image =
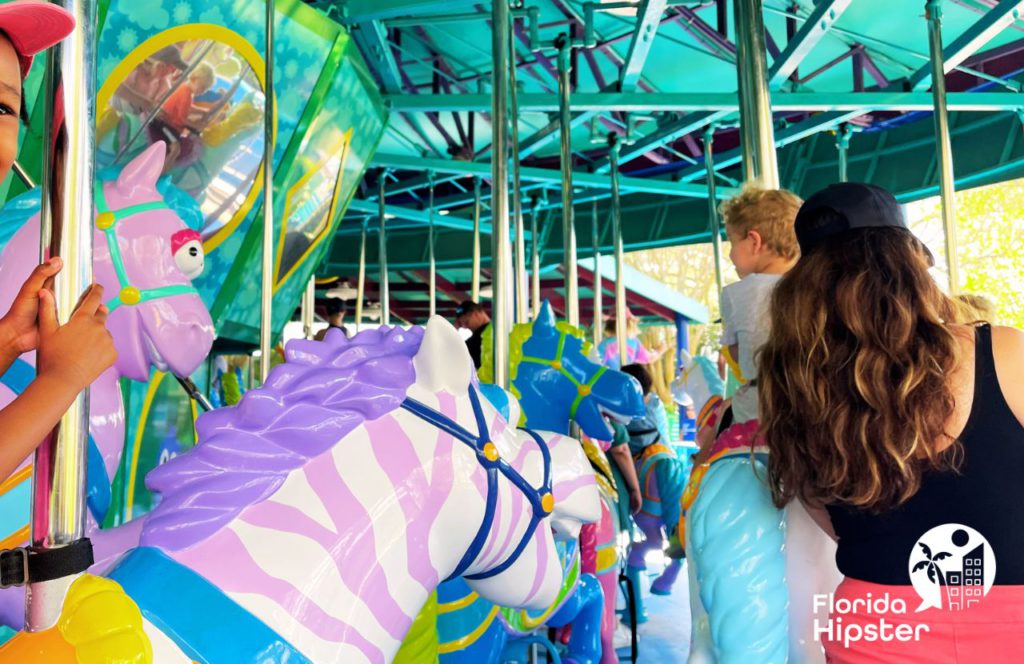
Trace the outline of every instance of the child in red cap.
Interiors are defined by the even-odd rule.
[[[112,338],[104,326],[108,312],[103,303],[102,288],[94,283],[83,295],[77,308],[65,325],[58,325],[54,295],[45,285],[62,269],[60,258],[52,258],[35,269],[26,281],[6,314],[0,320],[0,375],[7,371],[19,355],[33,350],[37,352],[35,380],[12,402],[0,411],[0,429],[4,434],[0,449],[0,479],[7,477],[51,431],[78,394],[117,359]],[[64,39],[74,28],[74,19],[64,9],[40,0],[20,0],[0,4],[0,182],[9,175],[18,149],[19,120],[23,106],[23,81],[31,66],[34,55]]]

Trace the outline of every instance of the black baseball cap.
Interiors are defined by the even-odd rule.
[[[467,300],[460,303],[456,309],[456,317],[482,310],[483,309],[481,305],[471,300]]]
[[[880,187],[868,183],[833,183],[809,197],[798,211],[795,222],[795,231],[802,255],[808,254],[831,237],[854,230],[869,228],[898,228],[910,233],[902,208],[890,192]]]

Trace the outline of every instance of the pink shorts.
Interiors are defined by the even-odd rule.
[[[978,605],[959,611],[930,608],[916,613],[921,601],[912,586],[894,586],[875,584],[853,579],[845,579],[836,590],[828,630],[821,635],[829,664],[995,664],[1024,661],[1024,586],[994,586]],[[889,610],[876,601],[886,595],[889,600]],[[868,592],[875,604],[865,609]]]

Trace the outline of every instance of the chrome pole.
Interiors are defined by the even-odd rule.
[[[516,74],[516,62],[514,41],[510,39],[509,95],[511,128],[512,190],[514,233],[514,272],[515,294],[515,323],[524,323],[528,321],[528,311],[524,224],[521,199],[518,117],[518,94]]]
[[[715,128],[713,124],[704,131],[704,152],[707,177],[709,212],[709,218],[712,236],[717,297],[720,306],[723,287],[721,233],[720,220],[718,215],[717,194],[713,150],[714,134]]]
[[[611,199],[615,269],[615,305],[616,339],[619,352],[620,366],[625,366],[627,362],[627,310],[626,293],[624,277],[624,254],[621,221],[621,212],[619,186],[619,153],[621,145],[617,134],[611,133],[609,137],[609,152],[611,167]]]
[[[599,345],[603,338],[603,287],[601,265],[600,234],[599,227],[598,204],[596,197],[592,202],[592,242],[594,261],[593,275],[594,279],[593,298],[593,325],[592,338],[595,348]]]
[[[491,330],[493,337],[494,383],[506,390],[509,386],[509,338],[512,309],[512,280],[508,199],[508,101],[509,65],[508,60],[510,33],[508,0],[492,0],[492,103],[491,107],[492,129],[492,272],[493,289]]]
[[[389,288],[389,282],[387,256],[386,209],[385,196],[385,185],[387,174],[385,170],[381,170],[378,177],[379,225],[379,292],[381,311],[381,317],[380,321],[382,325],[390,325]]]
[[[359,256],[359,263],[357,283],[357,296],[355,308],[355,331],[357,334],[360,330],[363,318],[363,305],[365,297],[366,265],[366,251],[368,228],[365,218],[361,223],[361,230]]]
[[[766,188],[779,188],[779,178],[774,138],[774,131],[767,78],[765,35],[762,0],[735,0],[738,80],[740,120],[744,171],[746,180],[759,180]]]
[[[579,328],[579,304],[577,250],[574,221],[570,99],[570,55],[571,47],[569,36],[563,33],[556,40],[555,44],[558,49],[558,78],[561,151],[560,155],[562,178],[561,186],[562,190],[563,260],[566,320],[573,326]]]
[[[481,179],[475,176],[473,180],[474,186],[473,234],[473,261],[471,281],[471,299],[478,303],[480,299],[481,248],[481,232],[480,228],[481,214]]]
[[[531,207],[531,285],[530,289],[531,299],[531,317],[536,318],[540,309],[541,303],[540,272],[540,243],[541,239],[538,230],[539,198],[533,197]]]
[[[836,140],[838,167],[838,182],[848,182],[848,154],[850,142],[852,134],[852,129],[848,124],[844,123],[840,128],[836,136]]]
[[[428,278],[429,316],[432,317],[436,314],[436,277],[435,246],[434,197],[435,191],[434,174],[432,171],[428,173],[429,186],[428,201]]]
[[[270,370],[271,362],[272,317],[274,249],[273,186],[274,122],[275,117],[274,104],[273,64],[274,60],[274,0],[265,0],[265,116],[264,120],[263,217],[260,328],[259,344],[260,352],[259,379],[261,383],[266,380]]]
[[[941,212],[945,241],[945,252],[948,269],[950,293],[956,294],[959,289],[959,271],[957,251],[957,237],[955,191],[955,183],[946,98],[946,89],[942,46],[941,23],[942,16],[940,0],[927,0],[925,7],[929,31],[929,42],[932,72],[932,90],[934,110],[934,122],[939,163],[941,206]]]
[[[303,328],[303,334],[305,339],[311,339],[315,336],[313,332],[315,301],[315,290],[316,280],[315,275],[311,275],[308,282],[301,301],[301,317]]]
[[[44,146],[54,146],[44,152],[40,254],[61,257],[65,268],[54,279],[53,290],[60,323],[67,323],[83,290],[93,282],[94,155],[96,40],[97,1],[93,0],[63,0],[57,3],[72,13],[78,27],[47,54]],[[35,452],[32,488],[31,545],[46,548],[61,548],[85,537],[86,511],[86,455],[88,440],[90,392],[88,388],[78,395],[46,441]],[[26,595],[26,630],[39,631],[53,627],[58,620],[67,588],[77,575],[29,585]],[[54,117],[60,108],[64,113],[63,130],[54,135]]]

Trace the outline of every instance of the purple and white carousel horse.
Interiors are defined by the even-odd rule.
[[[247,392],[238,406],[205,413],[197,423],[200,445],[154,470],[145,482],[162,497],[155,511],[122,527],[96,534],[97,568],[119,584],[140,610],[154,662],[227,661],[240,664],[269,661],[330,663],[391,662],[419,609],[442,580],[462,576],[481,597],[509,606],[541,608],[553,602],[563,582],[553,536],[576,537],[582,524],[600,517],[599,498],[589,463],[576,440],[556,435],[536,436],[516,429],[478,392],[470,357],[455,328],[437,316],[422,328],[367,330],[350,339],[332,330],[323,342],[293,341],[287,346],[285,363],[274,368],[263,387]],[[519,404],[509,394],[510,417],[519,418]]]
[[[110,482],[120,462],[125,436],[125,414],[119,378],[148,381],[152,367],[186,377],[196,370],[209,352],[215,335],[210,315],[190,281],[203,270],[203,251],[199,232],[190,228],[167,206],[156,186],[163,166],[166,146],[156,142],[127,165],[114,180],[96,183],[97,214],[94,235],[94,278],[103,286],[111,312],[107,323],[118,351],[118,361],[92,384],[90,395],[89,505],[92,523],[101,521],[110,503]],[[4,248],[0,258],[0,311],[7,311],[23,282],[38,263],[40,226],[37,214],[25,222]],[[27,531],[18,524],[28,524],[28,459],[22,466],[23,487],[1,497],[4,513],[10,517],[12,528],[21,534],[10,545],[22,544]],[[0,408],[13,400],[34,376],[35,353],[27,353],[0,380]],[[14,626],[22,624],[21,590],[0,591],[0,622]]]

